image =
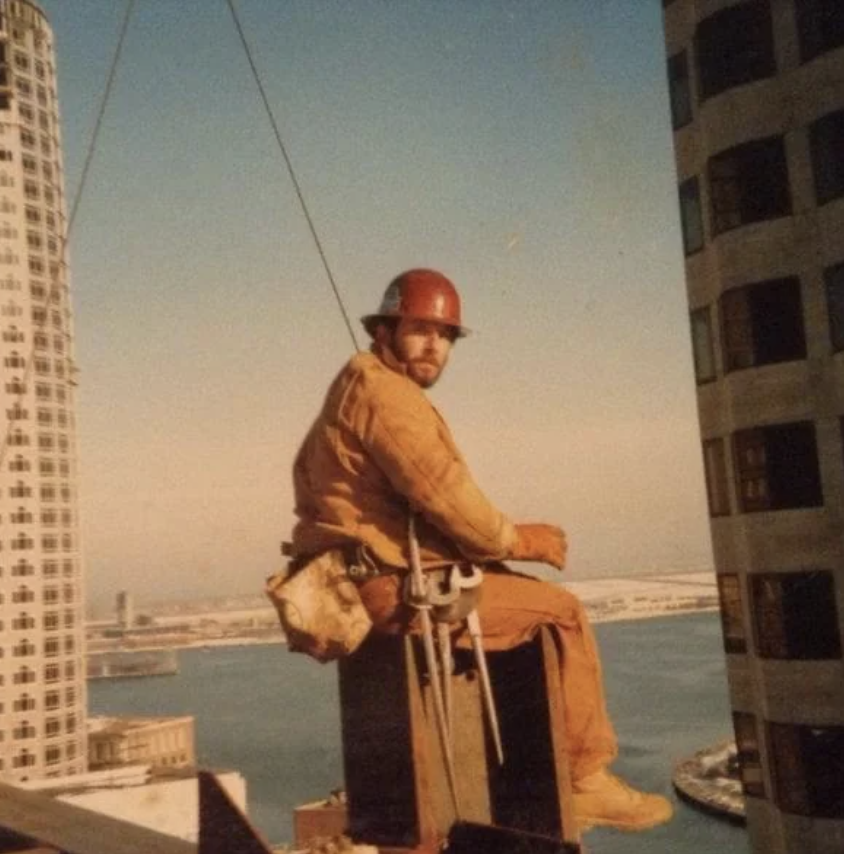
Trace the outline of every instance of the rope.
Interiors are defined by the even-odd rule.
[[[339,309],[356,351],[361,351],[345,306],[318,234],[295,171],[271,107],[257,68],[234,6],[234,0],[226,0],[231,11],[235,26],[248,61],[265,109],[289,175],[316,247]]]
[[[313,221],[301,187],[271,108],[255,62],[235,8],[234,0],[227,0],[227,2],[262,101],[284,161],[303,213],[324,268],[355,350],[360,351],[352,325]]]
[[[60,288],[60,271],[66,267],[67,248],[71,231],[77,215],[96,147],[106,106],[108,102],[132,12],[136,0],[128,0],[122,21],[117,45],[114,53],[89,144],[75,197],[64,233],[60,238],[60,246],[58,263],[50,278],[50,284],[43,306],[43,312],[35,323],[36,333],[41,332],[47,323],[49,308]],[[21,388],[26,389],[33,373],[36,346],[34,335],[24,370]],[[0,448],[0,468],[4,463],[16,419],[10,418]],[[18,409],[26,391],[18,391],[12,409]]]

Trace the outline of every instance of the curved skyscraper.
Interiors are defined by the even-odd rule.
[[[77,504],[73,337],[63,243],[66,226],[65,195],[52,34],[46,17],[35,3],[24,0],[0,0],[0,389],[2,424],[0,443],[0,778],[10,781],[78,773],[86,768],[83,594]]]
[[[768,854],[844,852],[844,304],[844,1],[832,0],[663,0],[673,127],[701,434],[733,713],[753,849]]]

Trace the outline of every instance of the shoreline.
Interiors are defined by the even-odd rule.
[[[197,649],[210,651],[215,648],[266,645],[286,645],[286,639],[279,628],[277,636],[251,636],[246,634],[216,637],[163,640],[158,644],[128,645],[124,644],[106,647],[89,648],[88,652],[93,655],[110,652],[131,653],[145,653],[168,650]],[[693,607],[677,607],[644,611],[621,611],[610,614],[595,613],[586,605],[590,620],[593,625],[628,622],[638,622],[669,617],[680,617],[703,613],[718,613],[718,605]]]

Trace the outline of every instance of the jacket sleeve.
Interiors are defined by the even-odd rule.
[[[431,523],[456,544],[467,558],[477,560],[500,560],[509,556],[517,537],[513,523],[491,503],[476,484],[465,462],[456,447],[444,422],[421,390],[403,377],[386,373],[364,390],[357,408],[355,430],[365,451],[388,479],[395,490],[406,498]]]

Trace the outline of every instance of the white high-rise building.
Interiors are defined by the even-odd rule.
[[[84,657],[83,588],[77,505],[73,338],[63,241],[67,223],[52,33],[43,11],[30,0],[0,0],[0,419],[0,702],[0,778],[11,781],[72,774],[86,771],[86,691]]]

